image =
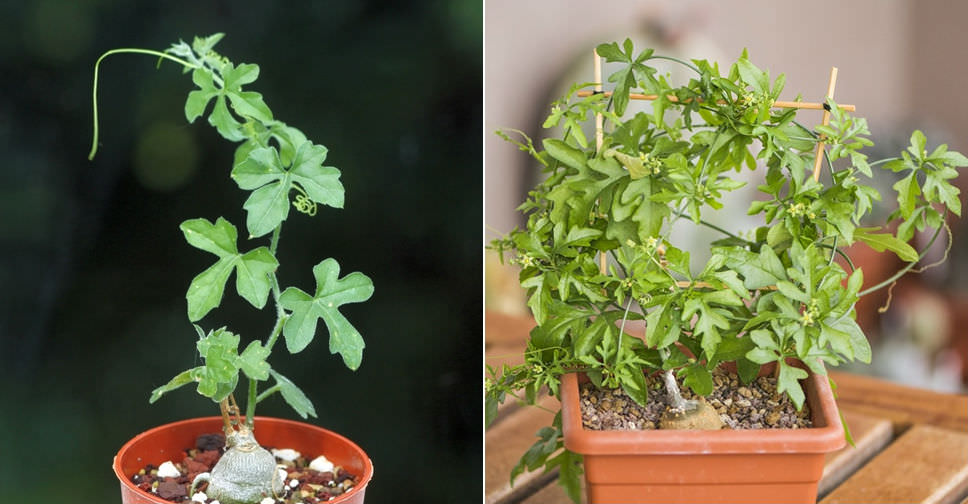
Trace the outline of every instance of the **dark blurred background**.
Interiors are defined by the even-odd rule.
[[[113,455],[126,440],[152,426],[184,418],[217,414],[216,406],[187,387],[148,405],[149,392],[196,362],[195,333],[187,319],[184,293],[191,279],[215,258],[186,244],[177,226],[186,218],[224,216],[242,229],[244,195],[228,177],[234,148],[202,120],[186,124],[183,103],[194,84],[176,65],[137,55],[111,56],[102,65],[100,79],[101,149],[92,163],[86,159],[91,139],[91,81],[95,59],[115,47],[165,48],[178,40],[225,31],[217,50],[235,62],[258,63],[262,75],[248,89],[260,91],[276,116],[330,149],[326,164],[340,167],[347,200],[343,211],[324,207],[312,218],[293,212],[284,227],[278,255],[281,284],[313,291],[312,266],[328,256],[339,260],[343,273],[363,271],[377,287],[371,301],[342,309],[368,343],[360,370],[351,373],[328,351],[324,329],[306,352],[290,357],[280,345],[269,361],[313,398],[319,418],[311,421],[349,436],[367,451],[376,466],[367,501],[441,503],[478,502],[481,468],[479,379],[482,291],[480,287],[482,6],[477,0],[274,2],[234,1],[125,2],[117,0],[43,0],[0,3],[0,363],[0,502],[120,502],[118,484],[110,468]],[[229,289],[221,306],[201,322],[207,330],[225,325],[249,339],[264,339],[274,321],[272,306],[257,312]],[[296,417],[280,397],[260,403],[259,415]],[[242,250],[266,244],[239,236]]]

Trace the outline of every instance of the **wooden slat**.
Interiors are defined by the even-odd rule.
[[[892,440],[892,423],[887,419],[873,417],[849,410],[842,410],[854,441],[855,446],[848,445],[840,450],[826,455],[823,475],[818,486],[818,495],[824,496],[845,480],[887,445]]]
[[[968,434],[926,425],[915,425],[825,498],[822,504],[849,503],[894,503],[955,504],[968,488]]]
[[[968,395],[943,394],[923,389],[909,387],[874,378],[834,371],[830,371],[830,375],[838,386],[836,393],[838,403],[842,408],[876,417],[891,419],[897,436],[911,425],[918,424],[934,425],[968,434]]]
[[[537,440],[536,434],[543,427],[549,426],[552,422],[554,415],[553,411],[557,411],[561,406],[554,397],[546,396],[538,401],[539,405],[550,411],[536,407],[523,407],[487,430],[485,434],[485,503],[492,504],[510,502],[532,493],[552,479],[555,475],[544,475],[542,469],[522,474],[516,478],[514,488],[509,483],[510,472],[520,458]]]

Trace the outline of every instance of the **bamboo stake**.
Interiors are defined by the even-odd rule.
[[[823,140],[823,136],[821,136],[821,140],[817,145],[815,156],[815,164],[813,174],[814,181],[819,181],[820,169],[822,164],[825,145]],[[837,67],[831,67],[830,77],[826,99],[833,99],[835,88],[838,70]],[[822,120],[822,125],[827,126],[830,120],[830,110],[824,109]]]
[[[815,110],[825,110],[824,103],[790,101],[778,101],[773,101],[772,108],[785,108]],[[629,98],[635,100],[654,100],[658,98],[658,95],[652,94],[630,93]],[[598,84],[595,91],[578,91],[577,97],[586,97],[594,94],[598,94],[601,86]],[[839,104],[838,108],[845,111],[850,112],[856,111],[856,106],[849,104]],[[667,99],[671,102],[678,103],[679,101],[677,97],[673,95],[667,95]],[[611,90],[601,93],[606,97],[610,97],[612,94]],[[716,104],[725,104],[726,100],[718,100]],[[683,103],[687,103],[692,100],[687,100]]]
[[[594,62],[594,70],[595,92],[602,93],[602,61],[596,50],[593,50]],[[596,112],[595,119],[595,124],[596,152],[600,151],[603,145],[603,114]],[[607,270],[607,256],[604,251],[599,254],[599,262],[600,272],[604,275]]]

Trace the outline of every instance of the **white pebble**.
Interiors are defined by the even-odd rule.
[[[276,500],[270,497],[267,497],[260,501],[260,504],[276,504]]]
[[[295,479],[291,479],[289,483],[289,487],[294,489],[298,487],[300,483],[299,480]]]
[[[208,499],[207,495],[203,492],[196,492],[191,498],[192,501],[195,502],[205,503]]]
[[[157,476],[161,478],[176,478],[182,475],[171,461],[166,461],[160,465],[157,471]]]
[[[300,457],[301,453],[292,449],[287,448],[285,449],[273,449],[272,453],[276,458],[281,460],[290,462],[294,461]]]
[[[328,460],[325,456],[320,455],[309,463],[309,468],[321,472],[331,472],[334,468],[334,464]]]

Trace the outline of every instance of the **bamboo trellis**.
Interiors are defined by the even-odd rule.
[[[823,114],[821,124],[825,126],[829,124],[830,118],[830,107],[825,103],[790,101],[773,101],[772,108],[785,108],[815,110],[823,110]],[[585,97],[595,94],[602,94],[607,97],[612,95],[612,92],[602,92],[602,61],[597,51],[593,51],[594,63],[595,91],[580,91],[576,94],[580,97]],[[818,181],[822,164],[825,142],[821,136],[816,148],[815,161],[813,176],[814,181]],[[603,116],[600,112],[595,115],[596,139],[596,148],[600,150],[603,143]],[[833,99],[838,71],[837,67],[831,67],[827,93],[825,100]],[[655,100],[659,96],[655,94],[630,93],[629,98],[633,100]],[[599,260],[600,272],[605,274],[607,270],[607,255],[601,252]],[[856,106],[849,104],[838,104],[838,109],[850,112],[856,111]],[[677,97],[670,95],[666,98],[671,102],[679,102]],[[716,103],[725,103],[723,100]]]

